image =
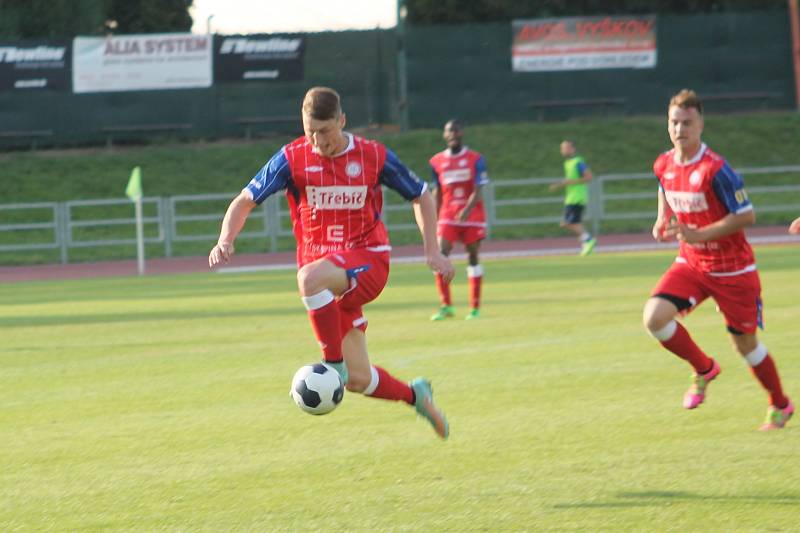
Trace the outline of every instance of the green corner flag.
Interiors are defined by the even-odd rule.
[[[142,198],[141,168],[137,165],[132,171],[125,193],[130,199],[132,201],[136,202]]]

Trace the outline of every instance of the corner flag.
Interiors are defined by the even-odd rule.
[[[145,270],[144,255],[144,237],[143,218],[142,199],[143,195],[142,191],[141,174],[141,170],[139,166],[133,168],[125,193],[134,204],[135,208],[135,217],[137,240],[137,268],[139,276],[144,275]]]
[[[131,201],[136,202],[142,198],[141,168],[137,165],[132,171],[125,193],[129,197]]]

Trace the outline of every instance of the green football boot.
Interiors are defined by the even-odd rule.
[[[430,321],[441,321],[455,316],[455,312],[453,306],[447,305],[443,305],[435,314],[431,316]]]
[[[589,240],[583,243],[581,251],[579,256],[586,256],[592,253],[597,243],[597,239],[593,237]]]
[[[443,439],[447,439],[449,435],[449,424],[443,412],[433,403],[432,396],[432,390],[430,382],[426,378],[418,377],[413,380],[409,385],[413,390],[415,394],[415,408],[418,414],[428,420],[438,435]]]
[[[343,384],[346,386],[348,382],[349,374],[346,363],[344,360],[340,362],[329,362],[323,360],[322,363],[331,367],[335,369],[339,374],[341,378]]]
[[[480,314],[479,309],[475,308],[472,308],[465,318],[465,320],[471,320],[479,318]]]

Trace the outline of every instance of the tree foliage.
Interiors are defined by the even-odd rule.
[[[787,6],[786,0],[587,0],[405,0],[409,22],[419,24],[452,24],[508,21],[517,18],[538,18],[568,16],[586,16],[610,14],[681,14],[727,12],[758,10],[785,10]]]
[[[109,20],[115,20],[117,24],[114,32],[124,34],[171,32],[187,32],[191,30],[192,19],[188,11],[194,1],[190,0],[107,0],[107,13]]]
[[[191,29],[192,19],[188,11],[194,0],[0,0],[0,39],[70,38],[79,35],[101,35],[109,32],[123,33],[185,32]]]
[[[87,35],[102,33],[104,25],[104,0],[0,0],[0,38],[9,39],[44,38],[65,38],[80,34]]]

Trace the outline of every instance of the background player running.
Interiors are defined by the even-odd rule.
[[[709,383],[720,374],[720,365],[697,346],[675,316],[690,312],[708,297],[713,297],[724,317],[733,345],[751,367],[753,374],[770,396],[766,420],[760,430],[781,429],[794,413],[794,406],[784,394],[778,372],[766,346],[756,338],[757,327],[763,327],[762,316],[761,285],[752,249],[742,229],[754,223],[755,215],[741,178],[724,159],[701,142],[703,127],[702,102],[692,90],[682,90],[671,99],[668,109],[668,131],[674,148],[658,157],[654,164],[654,171],[660,183],[658,195],[658,215],[652,234],[658,240],[677,238],[680,243],[679,255],[655,287],[644,309],[644,325],[664,347],[689,363],[694,369],[692,384],[682,400],[685,409],[694,409],[704,401]]]
[[[577,154],[577,150],[574,142],[570,140],[563,140],[560,145],[560,152],[564,160],[564,169],[565,179],[554,183],[548,187],[552,192],[560,188],[565,188],[564,215],[560,225],[576,235],[581,245],[580,256],[589,255],[593,251],[597,241],[584,227],[582,221],[589,197],[588,183],[594,178],[591,170],[583,157]]]

